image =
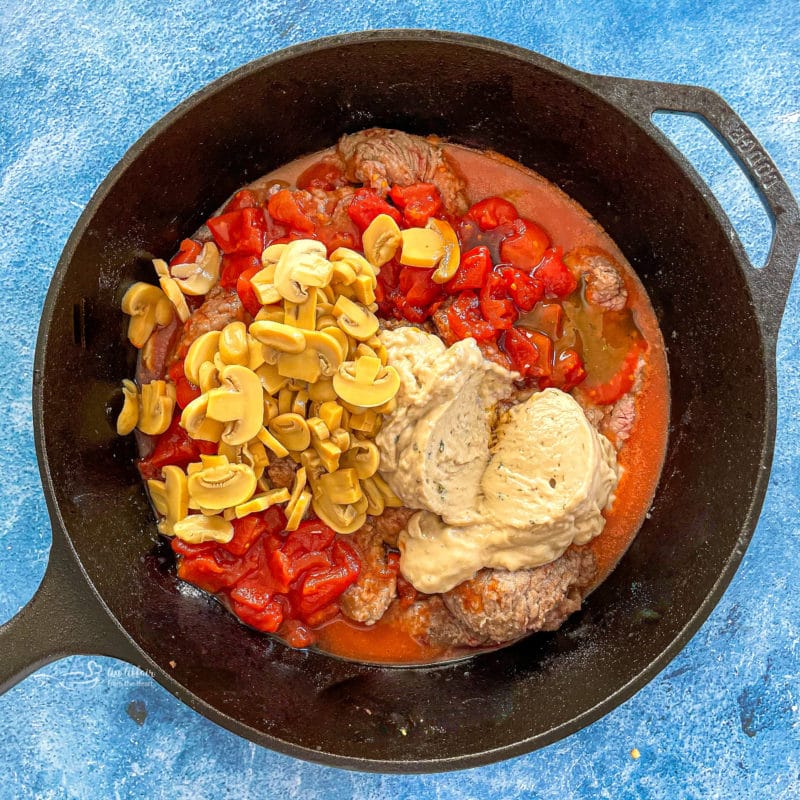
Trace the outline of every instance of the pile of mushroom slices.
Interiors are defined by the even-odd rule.
[[[183,409],[179,422],[191,438],[218,443],[217,452],[189,465],[186,472],[174,465],[162,469],[163,479],[146,482],[156,509],[161,516],[159,531],[191,542],[230,541],[233,535],[232,520],[284,503],[288,530],[296,529],[309,508],[336,532],[351,533],[363,525],[367,514],[380,514],[386,505],[401,504],[378,475],[379,454],[373,439],[384,415],[394,408],[400,377],[386,362],[386,351],[379,341],[375,301],[376,267],[356,251],[340,247],[327,259],[325,246],[316,240],[298,240],[264,249],[261,269],[250,281],[262,307],[250,325],[237,321],[199,336],[190,346],[183,363],[186,378],[200,388],[201,394]],[[169,324],[176,313],[184,322],[185,283],[171,276],[165,262],[154,261],[162,288],[143,283],[134,284],[123,297],[122,309],[130,315],[129,340],[141,349],[158,326]],[[125,402],[117,424],[121,435],[135,429],[157,436],[169,427],[175,408],[175,386],[168,380],[154,380],[138,389],[133,381],[123,381]],[[265,469],[271,458],[288,456],[298,464],[292,489],[271,487]],[[205,294],[218,280],[218,252],[216,272],[209,270],[212,285],[202,286]],[[177,303],[173,296],[176,286],[181,295]]]

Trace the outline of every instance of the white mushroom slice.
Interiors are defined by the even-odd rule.
[[[136,282],[125,293],[122,299],[121,308],[124,313],[131,316],[128,326],[127,336],[133,346],[139,349],[144,346],[157,324],[166,325],[171,319],[173,314],[172,305],[160,288],[143,282]]]
[[[202,364],[206,362],[212,362],[219,349],[220,331],[209,331],[202,334],[191,343],[184,360],[184,373],[188,380],[196,385],[200,386],[200,369]]]
[[[225,463],[218,466],[206,467],[188,477],[188,490],[191,503],[202,509],[217,511],[246,502],[253,496],[257,485],[257,480],[250,466],[243,464],[230,464],[225,458]]]
[[[247,366],[250,359],[247,328],[242,321],[234,321],[225,326],[220,333],[218,346],[220,355],[225,364],[236,364]]]
[[[194,296],[205,295],[219,282],[221,259],[219,251],[213,242],[205,242],[195,263],[177,264],[171,268],[172,276],[183,294]]]
[[[289,451],[301,452],[310,446],[311,440],[310,433],[305,419],[298,414],[290,413],[283,413],[269,421],[269,431]]]
[[[326,257],[327,252],[324,244],[314,239],[298,239],[287,244],[280,256],[275,268],[275,287],[283,298],[294,303],[302,303],[308,300],[308,287],[324,287],[330,283],[333,267]]]
[[[234,529],[232,523],[219,515],[207,516],[201,513],[187,516],[175,523],[173,529],[175,537],[188,543],[197,544],[211,541],[219,543],[228,543],[233,539]]]
[[[402,242],[402,236],[399,227],[393,218],[386,214],[381,214],[376,216],[364,232],[362,236],[362,243],[366,259],[375,267],[380,267],[392,259]]]
[[[355,362],[343,362],[333,380],[333,387],[340,398],[345,402],[364,409],[372,409],[383,405],[395,397],[400,386],[400,378],[394,367],[381,365],[380,359],[361,355]]]
[[[333,315],[337,318],[337,323],[345,333],[360,341],[364,341],[370,338],[377,332],[379,325],[377,317],[364,306],[345,297],[340,295],[333,308]]]
[[[282,488],[278,489],[271,489],[261,494],[255,496],[250,500],[245,503],[237,505],[234,510],[235,518],[241,518],[253,513],[259,513],[274,505],[281,503],[286,502],[290,499],[290,494],[287,488]]]
[[[164,380],[158,380],[145,384],[141,387],[139,417],[137,427],[143,433],[150,435],[159,435],[167,430],[171,421],[175,403],[174,392],[174,386],[169,387]]]
[[[219,442],[225,428],[225,423],[208,417],[208,394],[204,393],[187,404],[181,413],[180,424],[192,439],[214,442]]]
[[[175,308],[177,314],[181,322],[186,322],[190,316],[190,312],[184,296],[175,280],[167,276],[159,278],[160,286]]]
[[[368,504],[365,499],[362,513],[355,504],[343,505],[334,503],[320,490],[314,493],[312,499],[313,510],[322,521],[338,533],[345,534],[352,533],[361,528],[366,520],[366,508]]]
[[[362,481],[372,477],[377,471],[380,460],[380,456],[379,451],[375,443],[367,440],[356,440],[352,442],[351,448],[344,453],[341,460],[342,467],[351,468],[355,469],[358,477]]]
[[[124,379],[122,382],[122,389],[124,397],[124,402],[123,407],[117,419],[116,428],[118,435],[123,436],[130,434],[137,425],[139,416],[139,393],[136,385],[132,380]]]
[[[207,414],[213,419],[228,423],[221,437],[223,441],[230,445],[244,444],[257,435],[263,425],[263,390],[258,375],[246,367],[239,365],[228,365],[220,373],[221,388],[211,390],[208,394]]]
[[[298,499],[293,505],[291,510],[287,515],[286,530],[290,532],[297,530],[307,511],[311,504],[312,498],[312,492],[308,489],[303,489]]]

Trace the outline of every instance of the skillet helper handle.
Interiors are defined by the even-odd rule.
[[[742,120],[723,98],[713,91],[700,86],[684,85],[593,75],[597,80],[594,88],[637,118],[652,133],[660,134],[652,121],[652,114],[659,111],[684,114],[700,118],[718,138],[744,172],[755,189],[770,219],[773,235],[769,253],[763,268],[746,270],[745,276],[765,333],[774,347],[800,249],[800,212],[790,189],[766,151]],[[731,227],[740,255],[750,261]]]
[[[4,692],[45,664],[66,656],[82,654],[107,655],[123,659],[135,664],[141,662],[134,647],[117,627],[95,596],[62,537],[54,531],[52,548],[47,568],[41,584],[33,598],[10,620],[0,627],[0,693]]]

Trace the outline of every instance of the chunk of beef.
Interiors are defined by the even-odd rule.
[[[585,275],[586,287],[585,295],[588,302],[605,310],[618,311],[625,307],[627,300],[627,291],[621,269],[611,256],[595,248],[580,247],[565,256],[565,261],[577,278]]]
[[[396,595],[397,585],[397,572],[387,563],[387,552],[383,542],[383,536],[376,523],[376,519],[371,518],[349,538],[348,542],[354,545],[361,558],[361,567],[357,580],[346,589],[339,599],[340,608],[343,614],[353,620],[371,625],[378,621],[389,607]]]
[[[235,321],[245,321],[247,316],[246,312],[235,290],[222,288],[218,284],[209,292],[204,301],[192,314],[186,322],[183,331],[178,347],[178,353],[182,352],[190,346],[193,341],[203,334],[210,331],[221,330],[228,324]]]
[[[291,489],[294,483],[295,473],[300,466],[289,457],[274,459],[266,468],[269,479],[273,487]]]
[[[619,449],[630,436],[636,416],[635,395],[631,392],[626,394],[610,407],[610,411],[604,419],[601,430]]]
[[[464,213],[467,207],[464,182],[438,145],[420,137],[393,130],[375,128],[343,136],[338,142],[338,152],[345,165],[345,173],[348,180],[365,184],[377,190],[381,195],[385,195],[394,183],[403,186],[418,182],[433,183],[440,192],[446,210],[451,214]]]
[[[373,522],[376,532],[383,542],[393,548],[397,547],[398,534],[405,528],[410,518],[417,513],[417,509],[411,509],[403,507],[395,508],[387,507],[380,516],[373,518]]]
[[[400,627],[408,634],[427,644],[438,647],[474,647],[484,643],[483,639],[475,636],[462,625],[452,614],[446,606],[441,595],[421,595],[413,604],[406,608],[394,607],[393,612]]]

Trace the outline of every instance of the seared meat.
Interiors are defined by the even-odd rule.
[[[583,593],[594,577],[596,569],[594,555],[588,550],[570,549],[555,561],[537,568],[516,571],[496,570],[483,570],[474,578],[461,584],[442,596],[445,605],[471,637],[485,643],[497,643],[511,640],[531,632],[556,630],[568,616],[580,608]]]
[[[423,138],[394,130],[374,128],[353,134],[343,136],[338,143],[338,152],[345,165],[345,175],[349,180],[371,186],[384,196],[395,183],[404,186],[418,182],[433,183],[440,192],[446,210],[452,214],[465,212],[467,206],[463,180],[456,172],[439,146]]]
[[[203,334],[210,331],[221,330],[229,323],[235,321],[245,321],[246,313],[235,290],[222,288],[218,285],[209,292],[204,301],[192,314],[184,325],[183,333],[178,346],[178,352],[182,352],[190,346],[193,341]]]
[[[291,489],[293,485],[296,471],[300,466],[289,457],[274,459],[266,468],[269,479],[273,487]]]
[[[484,643],[483,639],[474,636],[453,616],[444,603],[442,596],[438,595],[421,595],[417,601],[407,608],[397,610],[397,617],[399,624],[405,632],[430,645],[444,647],[478,646]]]
[[[635,419],[636,412],[635,405],[635,395],[631,392],[626,394],[610,407],[610,411],[603,423],[603,431],[614,444],[619,449],[630,436]]]
[[[586,287],[585,297],[588,302],[605,310],[618,311],[625,307],[627,300],[627,291],[621,269],[610,256],[597,249],[586,247],[581,247],[569,253],[564,260],[578,279],[585,275]]]
[[[411,509],[403,507],[397,508],[387,507],[382,514],[374,518],[373,521],[376,532],[380,537],[383,542],[391,547],[396,548],[399,533],[405,528],[408,521],[417,511],[416,509]]]
[[[347,541],[355,546],[361,557],[361,567],[357,581],[346,589],[339,599],[340,608],[343,614],[353,620],[371,625],[378,621],[389,607],[396,595],[397,570],[389,566],[381,532],[376,524],[378,519],[369,518],[365,525],[351,536]]]

